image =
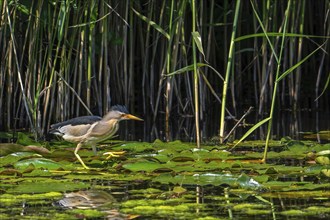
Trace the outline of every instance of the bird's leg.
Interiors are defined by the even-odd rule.
[[[77,147],[75,149],[74,153],[76,157],[84,168],[87,169],[89,169],[89,166],[88,168],[78,154],[78,152],[83,145],[80,143],[78,143]]]
[[[119,157],[126,153],[125,151],[122,151],[118,152],[106,152],[102,154],[105,155],[110,155],[105,159],[107,160],[111,158],[112,157]]]

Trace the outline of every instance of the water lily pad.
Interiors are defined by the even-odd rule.
[[[329,142],[330,138],[330,131],[321,131],[318,133],[308,133],[306,132],[303,134],[304,138],[309,139],[313,139],[318,140],[316,139],[328,140]]]
[[[28,145],[34,145],[39,146],[43,145],[41,143],[36,141],[31,138],[31,134],[21,133],[23,132],[18,132],[18,135],[17,144]]]
[[[62,193],[56,192],[46,192],[48,193],[32,194],[14,194],[16,195],[10,194],[4,194],[0,195],[0,200],[3,205],[8,205],[19,204],[26,201],[46,200],[53,199],[59,199],[62,195]]]
[[[150,151],[155,151],[151,143],[143,142],[128,142],[123,144],[118,147],[113,148],[111,149],[120,150],[124,150],[136,152],[136,153]]]
[[[318,163],[324,165],[329,165],[330,163],[330,158],[327,156],[319,156],[314,160]]]
[[[23,170],[27,168],[31,165],[33,165],[36,169],[40,169],[41,168],[51,170],[58,169],[64,167],[64,165],[56,162],[49,159],[43,158],[32,158],[30,159],[22,160],[15,163],[14,166],[17,169]]]
[[[123,165],[124,168],[134,172],[138,171],[142,171],[151,172],[155,170],[155,169],[159,169],[165,167],[161,164],[147,161],[143,162],[139,162],[126,164]]]
[[[235,187],[238,186],[245,188],[254,188],[252,189],[260,188],[261,186],[258,182],[249,177],[245,175],[235,176],[228,174],[206,173],[205,174],[183,175],[179,175],[173,176],[169,174],[167,174],[161,175],[153,179],[154,182],[159,182],[165,184],[171,183],[174,184],[182,184],[207,185],[216,185],[214,186],[223,185],[227,185]]]
[[[32,152],[15,152],[17,153],[12,153],[3,157],[1,157],[0,162],[0,166],[5,166],[12,165],[18,161],[27,158],[36,157],[40,158],[42,156],[37,154],[36,154]]]
[[[321,171],[323,175],[328,176],[326,177],[330,177],[330,169],[322,169]]]
[[[166,143],[159,140],[157,140],[153,142],[153,147],[158,150],[163,149],[174,149],[176,151],[190,150],[196,147],[196,146],[192,144],[184,143],[182,142],[177,140],[172,142],[166,142]]]
[[[7,193],[16,193],[20,194],[27,193],[37,193],[56,192],[63,192],[76,190],[81,189],[85,189],[89,187],[89,184],[80,182],[64,181],[60,181],[52,180],[54,181],[48,180],[50,181],[43,182],[37,181],[31,182],[25,181],[21,183],[17,186],[7,190]]]
[[[83,148],[79,153],[87,165],[93,169],[88,170],[76,168],[81,166],[73,154],[76,145],[62,142],[50,145],[53,153],[44,156],[28,152],[10,154],[0,159],[0,173],[1,177],[0,188],[0,193],[15,197],[22,195],[36,195],[55,192],[62,196],[64,192],[76,194],[80,190],[100,190],[110,192],[117,200],[121,210],[108,209],[98,203],[89,203],[84,195],[79,195],[66,198],[65,203],[72,204],[66,209],[60,210],[59,206],[51,206],[61,198],[31,199],[29,197],[17,199],[18,203],[9,203],[0,209],[7,216],[20,216],[22,209],[18,204],[29,204],[24,209],[25,218],[34,219],[40,217],[37,213],[41,212],[58,219],[91,218],[107,218],[109,212],[128,213],[120,218],[139,214],[141,218],[182,219],[205,219],[228,218],[228,208],[233,212],[233,218],[255,218],[259,217],[272,218],[271,206],[267,203],[261,203],[256,194],[275,204],[276,215],[286,216],[280,212],[278,204],[283,203],[287,210],[295,210],[295,204],[304,204],[300,209],[305,212],[309,208],[307,216],[311,218],[318,217],[317,210],[326,217],[328,212],[320,207],[329,207],[330,188],[329,175],[330,165],[322,164],[316,164],[315,159],[321,156],[328,157],[329,144],[321,144],[311,141],[295,141],[290,139],[280,142],[273,142],[269,150],[267,163],[260,163],[263,153],[264,141],[249,141],[250,146],[244,146],[243,142],[231,152],[223,151],[223,146],[203,146],[198,150],[194,143],[171,142],[139,143],[130,142],[126,145],[121,142],[107,146],[113,150],[125,150],[126,154],[122,157],[105,161],[105,157],[100,155],[108,149],[99,147],[98,155],[94,155],[91,148]],[[14,165],[23,161],[27,162],[32,159],[39,162],[46,158],[51,159],[63,167],[45,168],[42,164],[38,169],[31,163],[21,169],[14,169]],[[76,199],[84,202],[76,206]],[[88,212],[93,209],[98,212]]]
[[[16,152],[33,152],[41,154],[49,154],[50,152],[49,150],[45,148],[40,146],[36,146],[32,145],[26,146],[20,144],[12,143],[0,143],[0,156],[2,156],[10,154]]]

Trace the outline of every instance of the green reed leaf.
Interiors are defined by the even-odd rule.
[[[200,32],[194,31],[196,32],[192,32],[192,35],[194,40],[196,44],[198,49],[203,56],[205,61],[205,55],[203,49],[201,38],[200,34],[198,33]]]
[[[316,52],[320,49],[322,48],[322,46],[326,43],[324,43],[308,55],[303,59],[296,64],[291,67],[282,74],[277,78],[276,82],[278,82],[288,75],[289,74],[307,60]]]
[[[166,31],[153,21],[151,20],[147,17],[141,14],[133,8],[132,7],[133,12],[140,18],[151,26],[153,27],[163,35],[169,40],[170,40],[170,36]]]
[[[271,118],[272,117],[267,117],[269,118],[266,118],[256,124],[247,131],[242,137],[231,149],[232,150],[234,148],[240,143],[247,137],[255,130],[265,123],[269,121]]]

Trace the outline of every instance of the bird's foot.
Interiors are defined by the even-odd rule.
[[[107,152],[103,153],[103,155],[107,155],[109,156],[105,159],[107,160],[113,157],[119,157],[125,154],[127,152],[123,151],[118,151],[120,152]]]

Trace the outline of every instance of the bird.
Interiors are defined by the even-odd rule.
[[[96,144],[112,137],[113,137],[119,128],[119,122],[123,120],[135,120],[142,121],[144,120],[129,113],[126,107],[121,105],[115,105],[111,107],[109,112],[102,117],[98,116],[82,116],[70,119],[69,120],[50,125],[49,133],[60,136],[65,140],[72,143],[77,143],[74,153],[76,157],[81,164],[85,169],[90,169],[85,164],[81,158],[78,153],[82,146],[91,146],[95,154],[96,152]],[[117,156],[115,152],[106,152],[111,156]]]

